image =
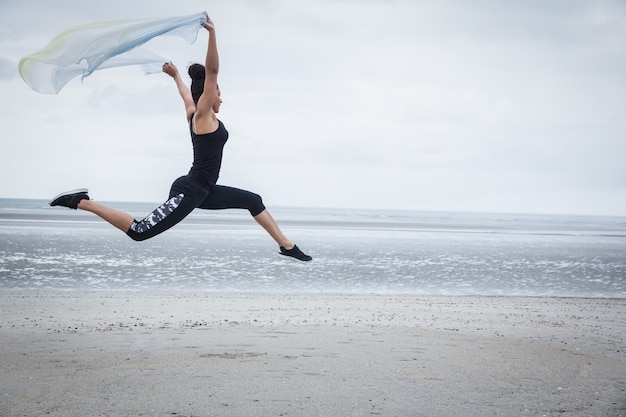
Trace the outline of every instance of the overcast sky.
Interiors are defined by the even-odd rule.
[[[219,182],[261,193],[267,206],[283,206],[626,215],[626,1],[488,1],[300,0],[159,1],[148,0],[93,2],[61,0],[1,0],[0,5],[0,197],[49,198],[67,189],[87,186],[93,199],[160,202],[166,198],[172,181],[189,170],[192,154],[184,110],[172,80],[164,74],[144,75],[139,68],[104,70],[82,80],[74,79],[56,96],[32,92],[17,74],[17,61],[45,46],[58,32],[85,23],[124,18],[156,18],[185,15],[206,10],[215,23],[221,64],[219,79],[224,101],[219,116],[230,132]],[[190,62],[203,61],[208,34],[203,29],[192,46],[179,39],[157,42],[148,49],[171,59],[183,73]]]

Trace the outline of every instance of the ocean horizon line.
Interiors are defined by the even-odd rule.
[[[626,214],[594,213],[561,212],[539,211],[515,211],[465,210],[421,208],[413,208],[397,207],[393,208],[385,207],[364,207],[330,206],[292,205],[272,205],[270,204],[266,206],[270,209],[303,210],[343,211],[374,212],[391,212],[425,214],[436,214],[434,213],[457,215],[492,215],[515,216],[544,216],[567,217],[596,218],[613,218],[618,219],[623,218],[626,222]],[[158,207],[164,201],[132,200],[95,200],[105,204],[109,204],[115,206],[133,204]],[[0,196],[0,201],[10,202],[11,201],[17,202],[22,201],[41,202],[46,206],[50,198],[42,198],[32,197],[28,198]]]

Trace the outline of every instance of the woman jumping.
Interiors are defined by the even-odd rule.
[[[129,214],[90,200],[87,189],[80,189],[62,193],[50,201],[50,206],[60,206],[89,211],[99,216],[128,235],[132,240],[141,241],[156,236],[177,224],[196,208],[217,210],[234,208],[247,209],[256,221],[266,230],[279,246],[280,254],[304,261],[311,261],[311,257],[305,254],[285,236],[269,212],[265,207],[260,196],[248,191],[216,184],[218,178],[222,160],[223,148],[228,138],[228,132],[217,116],[222,101],[217,80],[219,64],[214,24],[208,16],[205,27],[209,33],[208,47],[204,66],[197,64],[190,65],[188,72],[192,79],[191,91],[183,82],[176,66],[171,63],[163,64],[163,71],[173,78],[184,103],[192,141],[194,157],[192,166],[188,174],[175,180],[171,187],[168,200],[142,220],[137,220]]]

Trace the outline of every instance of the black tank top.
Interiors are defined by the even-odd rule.
[[[222,122],[218,120],[218,127],[216,131],[206,134],[195,134],[193,130],[193,116],[190,121],[190,130],[193,147],[194,158],[192,167],[189,172],[189,175],[202,184],[211,186],[216,184],[218,179],[221,166],[223,152],[223,148],[228,138],[228,133]]]

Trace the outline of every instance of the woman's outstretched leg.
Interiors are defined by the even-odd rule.
[[[111,224],[125,233],[129,230],[134,220],[129,214],[93,201],[89,198],[87,189],[78,189],[62,193],[52,199],[49,203],[50,206],[60,206],[75,209],[79,208],[86,211],[92,212]]]
[[[189,180],[182,176],[172,184],[171,197],[141,220],[137,220],[127,213],[90,200],[86,189],[75,190],[60,194],[50,202],[50,206],[60,206],[92,212],[120,230],[135,241],[142,241],[153,237],[165,231],[179,223],[197,206],[197,202],[205,199],[209,191],[199,187],[194,187],[199,189],[194,190],[193,184],[189,185]],[[181,190],[190,193],[187,197]]]
[[[123,232],[127,233],[135,219],[131,215],[116,209],[104,205],[91,200],[84,199],[78,203],[77,208],[94,213]]]

